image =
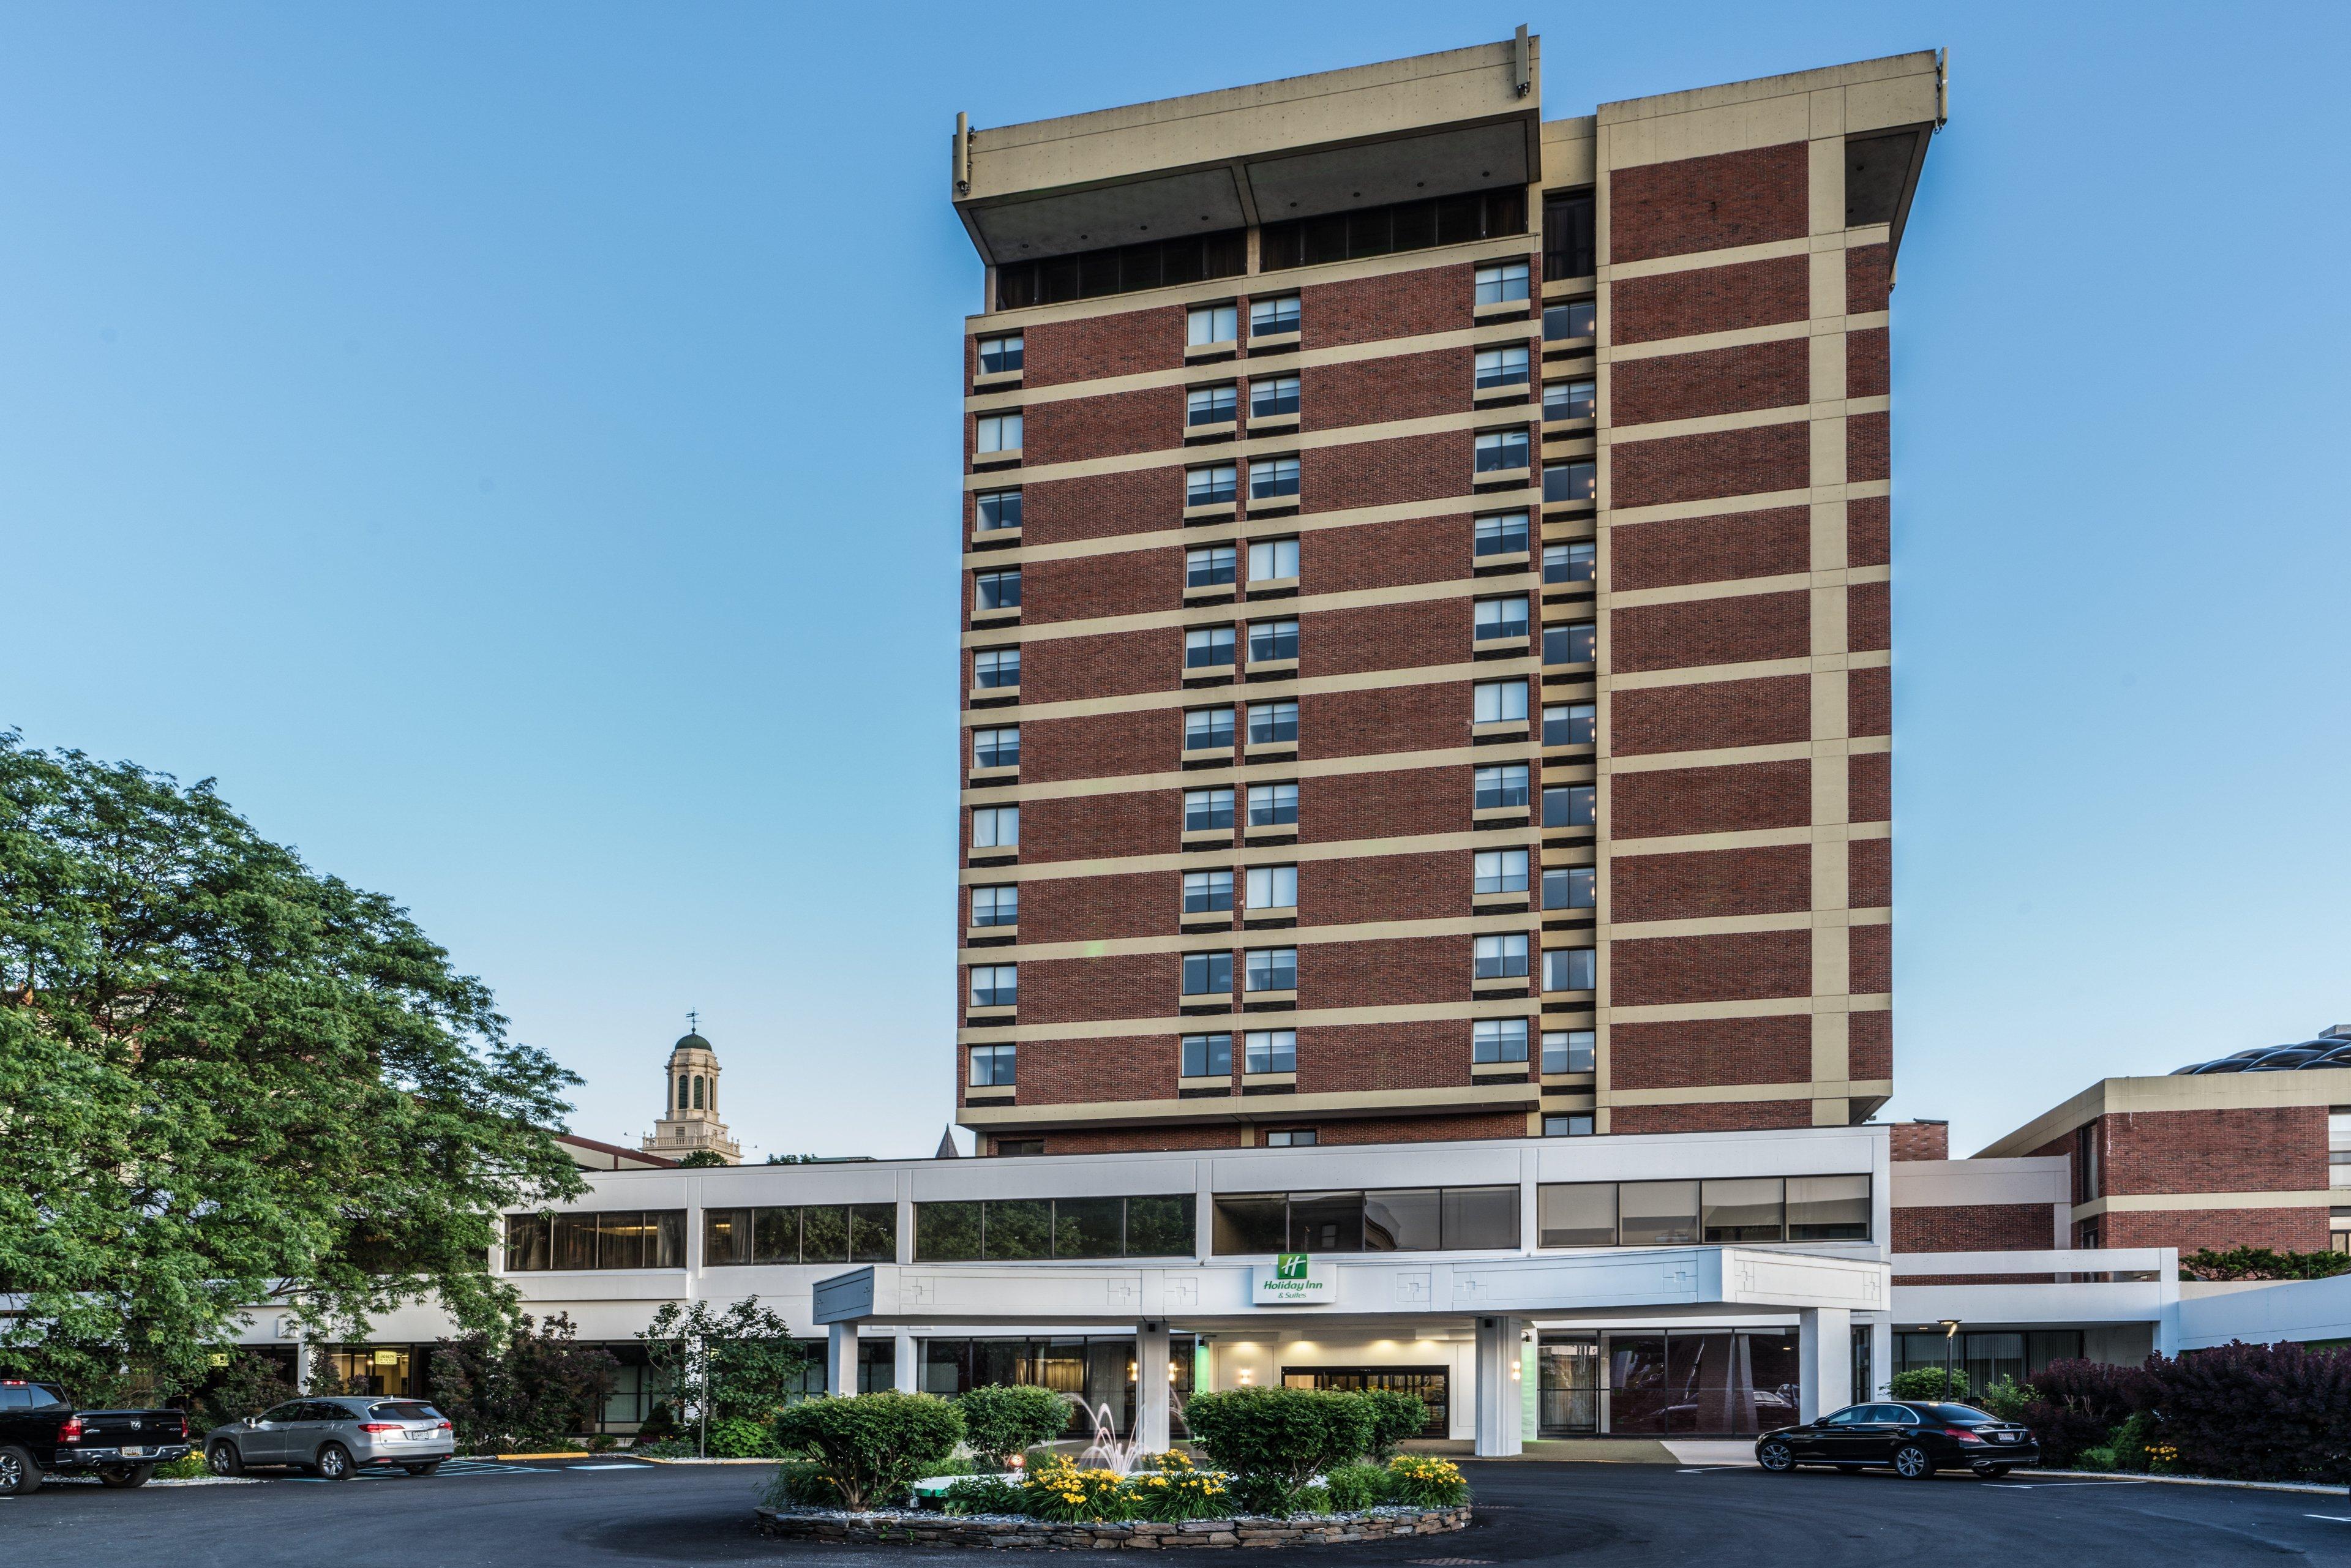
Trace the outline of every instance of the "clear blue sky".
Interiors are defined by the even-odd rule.
[[[1961,5],[1410,5],[1028,7],[537,5],[10,6],[0,20],[0,714],[28,737],[202,778],[317,865],[395,895],[500,995],[518,1033],[584,1073],[578,1129],[632,1141],[656,1113],[660,1060],[694,1005],[726,1063],[727,1110],[749,1152],[927,1153],[951,1112],[957,322],[977,303],[978,269],[946,203],[947,133],[958,108],[987,126],[1465,45],[1531,23],[1546,38],[1546,110],[1935,46],[1953,50],[1953,120],[1930,156],[1895,298],[1897,1097],[1888,1113],[1949,1116],[1966,1152],[2104,1073],[2155,1071],[2351,1019],[2350,529],[2346,528],[2345,7]]]

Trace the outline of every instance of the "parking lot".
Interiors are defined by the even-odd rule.
[[[2351,1563],[2351,1498],[2115,1480],[2034,1480],[2022,1474],[1997,1487],[1954,1476],[1911,1483],[1883,1474],[1769,1476],[1750,1468],[1524,1462],[1468,1465],[1480,1512],[1477,1525],[1459,1535],[1311,1552],[1250,1553],[1248,1562],[1375,1562],[1407,1568],[1490,1568],[1557,1562],[1647,1568],[1732,1557],[1744,1568],[1871,1567],[1922,1551],[1991,1564],[2268,1562],[2283,1556]],[[749,1513],[768,1479],[765,1466],[659,1466],[609,1460],[528,1464],[456,1460],[434,1478],[383,1477],[332,1484],[291,1475],[239,1485],[153,1486],[131,1492],[58,1483],[29,1497],[0,1500],[0,1559],[14,1565],[88,1564],[128,1557],[194,1568],[308,1568],[350,1555],[443,1565],[594,1568],[601,1564],[808,1562],[851,1565],[900,1561],[910,1553],[778,1547],[752,1532]]]

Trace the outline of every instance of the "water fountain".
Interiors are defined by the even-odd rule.
[[[1142,1456],[1139,1433],[1122,1438],[1116,1435],[1114,1416],[1107,1401],[1090,1410],[1079,1396],[1065,1392],[1062,1396],[1086,1415],[1094,1427],[1092,1442],[1078,1455],[1076,1462],[1080,1469],[1104,1469],[1122,1476],[1132,1474],[1136,1462]],[[1181,1416],[1182,1404],[1172,1389],[1169,1394],[1171,1423]]]

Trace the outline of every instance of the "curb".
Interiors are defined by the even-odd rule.
[[[2185,1486],[2234,1488],[2333,1497],[2344,1497],[2346,1489],[2324,1483],[2269,1482],[2124,1471],[2092,1471],[2035,1469],[2011,1472],[2014,1475],[2089,1479],[2145,1481]]]
[[[774,1465],[781,1461],[774,1458],[705,1458],[635,1455],[622,1451],[618,1457],[633,1458],[643,1463],[660,1465]]]

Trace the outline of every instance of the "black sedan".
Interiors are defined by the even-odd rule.
[[[1949,1403],[1908,1401],[1850,1406],[1809,1424],[1766,1432],[1756,1442],[1757,1461],[1765,1470],[1782,1474],[1809,1463],[1852,1470],[1886,1465],[1907,1479],[1925,1479],[1942,1468],[1967,1468],[1980,1478],[1998,1478],[2015,1466],[2038,1462],[2037,1444],[2032,1431],[1970,1406]]]

